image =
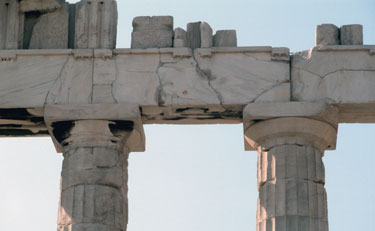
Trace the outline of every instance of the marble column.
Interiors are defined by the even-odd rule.
[[[121,136],[113,134],[110,128],[112,122],[103,120],[82,120],[68,123],[68,127],[66,122],[56,123],[55,127],[63,126],[59,130],[66,133],[66,129],[70,129],[69,136],[65,137],[61,140],[64,157],[61,178],[61,194],[58,214],[58,230],[61,231],[122,231],[126,230],[128,215],[127,183],[128,177],[127,169],[129,151],[123,146],[124,142],[130,135],[130,131],[124,130],[120,132]]]
[[[286,117],[267,117],[261,120],[254,120],[245,130],[245,136],[251,146],[258,151],[258,188],[259,192],[257,214],[257,231],[328,231],[327,195],[325,188],[325,169],[322,159],[324,150],[335,148],[337,128],[330,120],[325,121],[322,116],[309,116],[305,117],[295,116],[291,113],[285,112]]]
[[[144,141],[142,126],[140,120],[139,106],[134,105],[54,105],[45,107],[45,120],[58,152],[62,152],[64,157],[61,176],[61,190],[58,214],[58,231],[126,231],[128,220],[128,188],[127,184],[128,178],[128,156],[131,151],[139,151]]]

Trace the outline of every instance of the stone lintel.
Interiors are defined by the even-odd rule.
[[[131,135],[126,142],[126,146],[132,152],[141,152],[145,151],[145,137],[140,113],[138,105],[128,104],[92,104],[80,105],[47,105],[44,110],[44,116],[45,122],[56,148],[57,152],[61,153],[63,150],[61,143],[57,139],[54,132],[54,123],[70,121],[71,122],[83,120],[106,120],[117,125],[121,128],[121,124],[128,121],[131,125],[133,130]]]
[[[322,102],[286,102],[284,103],[253,103],[246,106],[243,111],[243,115],[245,136],[245,150],[255,150],[260,146],[264,146],[261,148],[268,148],[265,146],[275,145],[279,142],[289,142],[278,138],[285,136],[293,143],[304,145],[306,142],[314,144],[319,150],[334,150],[336,146],[336,140],[338,125],[338,107]],[[273,141],[265,141],[269,138],[274,139]],[[292,137],[294,132],[296,137]]]

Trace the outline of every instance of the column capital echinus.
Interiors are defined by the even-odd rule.
[[[251,150],[266,151],[276,146],[288,144],[295,145],[312,146],[322,152],[323,154],[325,150],[335,150],[336,144],[338,125],[338,110],[335,106],[322,102],[288,102],[284,103],[253,103],[246,106],[243,111],[244,128],[245,136],[245,150]]]
[[[58,152],[64,152],[70,149],[85,146],[83,147],[111,146],[121,152],[127,153],[130,152],[143,152],[145,149],[145,137],[140,113],[138,105],[105,104],[86,104],[84,105],[46,105],[44,109],[44,115],[45,121],[57,151]]]

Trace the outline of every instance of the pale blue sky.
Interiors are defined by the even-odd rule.
[[[255,218],[257,194],[256,183],[256,172],[257,160],[255,152],[244,152],[242,125],[169,126],[163,125],[146,125],[145,129],[147,142],[147,151],[143,153],[132,153],[130,157],[129,170],[129,189],[130,217],[128,231],[229,231],[255,231]],[[333,23],[337,25],[360,23],[364,26],[364,39],[366,44],[375,44],[375,0],[369,0],[282,0],[269,0],[253,1],[249,0],[215,1],[192,0],[186,1],[145,0],[131,1],[119,0],[118,47],[130,47],[131,21],[135,16],[156,15],[173,15],[175,20],[175,27],[185,27],[188,22],[199,21],[207,21],[215,30],[226,29],[237,29],[239,46],[259,46],[264,45],[289,47],[293,51],[309,49],[314,45],[315,26],[322,23]],[[50,231],[56,229],[57,211],[59,192],[59,177],[61,168],[62,156],[56,153],[50,139],[46,138],[30,138],[26,139],[0,139],[0,226],[2,231]],[[324,159],[326,167],[326,186],[328,197],[330,231],[375,230],[375,153],[374,149],[375,131],[375,124],[340,125],[339,129],[337,150],[326,152]]]

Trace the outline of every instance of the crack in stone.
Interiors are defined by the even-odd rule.
[[[92,74],[91,72],[92,81],[91,86],[92,84],[91,91],[91,102],[93,105],[94,101],[93,103],[94,99],[93,101],[94,97],[94,80],[95,64],[95,59],[96,58],[92,57]],[[70,99],[68,102],[70,103]]]
[[[375,72],[375,70],[367,69],[348,69],[344,68],[329,72],[324,75],[323,76],[308,70],[302,68],[296,67],[293,68],[304,71],[316,76],[323,80],[324,79],[328,76],[338,72],[346,71],[351,72],[359,71],[368,72]]]
[[[68,62],[71,57],[72,56],[67,56],[67,58],[63,64],[61,69],[59,73],[57,78],[55,80],[51,86],[51,87],[46,95],[44,102],[44,106],[48,105],[47,104],[47,101],[50,95],[54,95],[56,97],[58,96],[56,95],[52,92],[51,91],[55,86],[59,80],[61,80],[62,76],[61,78],[62,73],[64,70]],[[60,86],[60,91],[61,89],[61,84]],[[54,100],[55,102],[55,99]]]
[[[113,188],[117,190],[119,190],[124,186],[118,186],[113,184],[99,183],[91,184],[93,183],[78,183],[80,184],[75,184],[70,186],[66,188],[61,190],[61,192],[64,192],[72,188],[74,188],[78,186],[103,186]]]
[[[202,70],[199,64],[199,63],[195,57],[196,53],[194,52],[192,56],[192,57],[195,62],[195,68],[198,73],[202,76],[206,77],[208,85],[214,92],[216,95],[216,96],[218,99],[221,106],[224,110],[229,110],[224,106],[223,101],[223,97],[218,90],[217,90],[213,87],[211,82],[211,78],[206,72]]]
[[[295,181],[303,180],[312,182],[318,184],[325,185],[325,181],[323,180],[316,180],[305,178],[282,178],[278,180]],[[260,182],[259,185],[259,189],[261,188],[268,183],[271,183],[276,184],[275,181],[276,183],[278,179],[275,177],[272,178],[265,181]]]
[[[164,91],[161,78],[159,72],[160,68],[163,67],[164,64],[161,61],[161,54],[159,51],[159,62],[158,66],[156,70],[156,74],[159,81],[159,86],[157,90],[157,96],[158,106],[162,106],[164,103],[163,99],[162,98],[162,92],[164,92]]]
[[[285,80],[287,81],[283,81],[275,85],[271,86],[271,88],[266,89],[259,94],[252,100],[248,103],[248,104],[256,102],[256,100],[258,100],[262,95],[271,90],[275,88],[280,86],[281,85],[286,83],[290,83],[289,80]]]
[[[112,81],[111,86],[111,93],[112,97],[117,105],[118,104],[119,104],[118,100],[115,98],[114,91],[114,85],[117,80],[118,76],[118,68],[117,61],[116,57],[113,57],[113,59],[115,67],[114,73],[115,75],[115,79],[116,80]]]
[[[254,56],[249,54],[245,52],[242,52],[242,54],[254,60],[261,62],[267,62],[267,63],[271,61],[270,59],[269,61],[267,60],[259,59],[255,57]]]

